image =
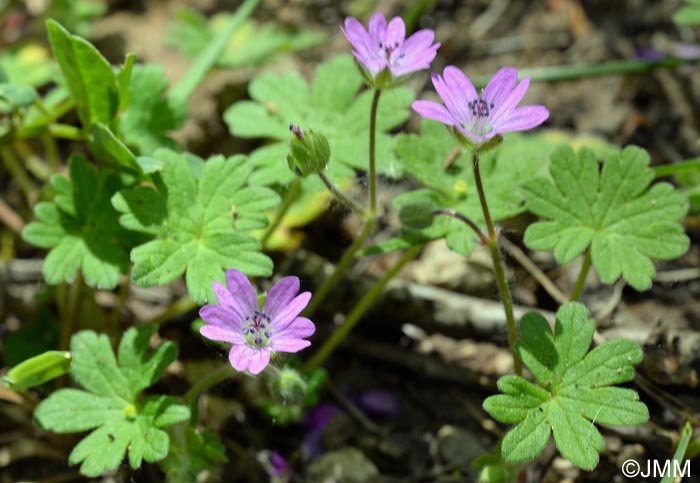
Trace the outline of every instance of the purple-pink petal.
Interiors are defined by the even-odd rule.
[[[287,276],[279,280],[269,291],[264,303],[263,312],[274,320],[280,311],[281,312],[298,293],[300,288],[300,281],[298,277],[292,276]]]
[[[435,120],[442,123],[452,126],[456,124],[457,122],[444,106],[433,101],[417,100],[412,103],[413,110],[423,117]]]
[[[249,315],[258,308],[258,304],[255,291],[247,276],[235,269],[231,269],[226,271],[226,277],[228,288],[232,295],[234,300],[232,307],[236,312],[244,318]]]
[[[251,374],[256,375],[263,371],[270,361],[270,351],[266,349],[255,348],[242,345],[234,345],[229,352],[229,360],[232,366],[238,371],[243,371],[247,369]]]
[[[292,322],[299,313],[301,313],[308,304],[311,298],[311,292],[303,292],[287,303],[285,307],[278,311],[274,317],[270,316],[272,319],[272,327],[276,330],[281,330]]]
[[[359,55],[363,57],[367,57],[371,56],[371,40],[369,35],[361,24],[356,18],[348,17],[345,21],[345,28],[343,32],[347,39]]]
[[[235,329],[242,329],[245,318],[233,311],[230,307],[221,305],[206,305],[201,308],[199,312],[200,317],[208,324],[223,327],[229,327]]]
[[[452,87],[446,83],[444,78],[437,74],[432,73],[432,82],[438,94],[442,100],[453,119],[459,121],[458,123],[466,123],[471,117],[468,104],[470,99],[466,97],[468,93]]]
[[[462,94],[458,97],[467,102],[475,100],[479,97],[473,84],[467,76],[459,69],[453,66],[448,66],[443,70],[443,75],[446,85],[450,90]]]
[[[517,70],[512,67],[503,67],[496,73],[483,90],[482,99],[489,103],[493,103],[495,107],[496,107],[502,104],[515,87],[517,80]]]
[[[401,50],[403,57],[391,68],[394,75],[399,76],[427,68],[437,55],[437,50],[440,46],[440,43],[433,44],[434,34],[433,30],[424,29],[410,36],[405,42]]]
[[[402,45],[405,39],[405,26],[404,22],[401,17],[394,17],[389,23],[386,30],[385,38],[383,43],[384,47],[392,48],[396,48]]]
[[[272,350],[280,352],[295,353],[308,347],[311,345],[311,341],[300,339],[284,339],[280,340],[275,340],[272,344]]]
[[[490,120],[491,126],[497,127],[500,123],[502,119],[507,119],[512,111],[523,99],[529,87],[530,82],[530,78],[525,78],[519,83],[503,101],[501,105],[495,106],[494,110],[491,113]]]
[[[236,328],[210,325],[203,325],[199,330],[201,335],[206,338],[215,341],[220,341],[235,344],[240,344],[244,343],[244,339],[242,330]]]
[[[380,12],[376,12],[371,16],[369,23],[369,35],[374,47],[378,49],[378,45],[381,40],[382,42],[385,35],[386,27],[386,19],[384,15]]]
[[[275,340],[280,339],[280,340],[289,339],[300,339],[309,337],[315,333],[315,326],[312,321],[304,317],[297,317],[291,323],[275,332]]]
[[[549,112],[544,106],[537,105],[533,106],[525,106],[517,108],[510,114],[506,120],[498,126],[498,134],[510,131],[519,131],[528,130],[538,126],[548,119],[549,115]]]

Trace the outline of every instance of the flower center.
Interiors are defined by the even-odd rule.
[[[397,57],[393,54],[398,51],[400,46],[400,42],[396,42],[392,45],[387,45],[381,42],[379,42],[380,55],[384,57],[386,61],[393,65],[397,60],[404,57],[404,53],[400,53]]]
[[[489,103],[482,99],[473,100],[468,103],[469,108],[471,111],[473,116],[478,117],[488,117],[491,109],[495,107],[493,102]]]
[[[488,123],[491,110],[493,110],[495,106],[493,102],[488,102],[483,99],[476,99],[468,102],[468,107],[472,115],[470,122],[471,126],[468,127],[463,125],[464,128],[470,130],[475,134],[480,135],[484,135],[490,132],[491,128]]]
[[[244,337],[247,344],[255,347],[262,348],[269,345],[272,334],[270,317],[264,313],[256,310],[252,316],[247,316],[245,328],[243,330]]]

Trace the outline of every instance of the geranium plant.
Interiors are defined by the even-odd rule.
[[[44,340],[21,333],[41,323],[28,322],[15,333],[35,343],[3,377],[2,397],[26,408],[44,438],[49,433],[85,433],[65,455],[83,476],[93,478],[119,471],[139,471],[144,462],[158,464],[169,482],[197,482],[219,472],[235,443],[200,418],[200,397],[224,381],[242,389],[246,403],[278,424],[299,423],[307,409],[318,404],[329,377],[323,367],[403,268],[421,254],[427,243],[443,239],[450,250],[467,257],[481,244],[488,250],[504,315],[513,373],[500,376],[496,393],[484,398],[483,408],[495,420],[508,426],[491,453],[476,462],[484,481],[513,480],[545,450],[551,436],[560,455],[581,470],[594,471],[606,444],[599,426],[640,425],[649,419],[649,410],[632,383],[644,353],[638,343],[624,339],[593,342],[597,326],[581,299],[592,267],[603,284],[625,283],[640,293],[652,287],[656,260],[673,260],[687,253],[691,242],[683,224],[689,200],[670,183],[656,182],[648,153],[640,147],[554,145],[535,130],[557,119],[557,110],[524,103],[532,79],[505,65],[480,90],[464,72],[474,68],[451,65],[430,76],[440,103],[413,89],[434,65],[444,43],[432,29],[415,30],[401,18],[372,13],[367,23],[349,16],[337,27],[350,45],[306,76],[293,71],[257,71],[247,85],[249,97],[224,107],[223,120],[233,137],[264,140],[244,153],[196,154],[184,148],[175,133],[188,119],[188,98],[212,68],[272,63],[271,55],[319,44],[324,38],[305,30],[293,32],[267,25],[258,50],[239,52],[236,47],[254,48],[250,17],[260,1],[248,0],[216,26],[198,15],[179,12],[169,40],[195,59],[183,78],[170,88],[162,66],[142,63],[131,53],[115,66],[91,42],[50,19],[45,30],[55,66],[42,85],[11,81],[0,67],[0,155],[23,204],[26,221],[0,201],[0,213],[14,234],[44,259],[40,270],[47,289],[40,302],[52,315]],[[499,222],[526,213],[523,242],[529,250],[551,251],[552,263],[567,265],[580,257],[581,267],[570,292],[562,297],[553,326],[536,310],[516,320]],[[289,272],[286,255],[270,249],[295,247],[292,231],[324,213],[333,222],[350,213],[357,230],[319,286]],[[329,299],[358,258],[401,250],[345,314],[336,314],[337,324],[328,323]],[[160,315],[143,317],[128,302],[131,292],[165,286],[177,296]],[[179,354],[188,350],[218,356],[217,367],[193,378]],[[294,465],[274,450],[258,456],[279,481]],[[394,180],[410,177],[406,191],[382,203],[382,176]],[[364,426],[381,435],[335,384],[329,390]],[[163,324],[193,326],[178,338]],[[417,130],[404,129],[411,115],[419,121]]]

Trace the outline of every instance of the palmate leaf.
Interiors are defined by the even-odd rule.
[[[648,168],[649,157],[645,150],[631,146],[607,157],[601,170],[593,152],[584,148],[575,153],[570,147],[561,147],[552,153],[550,171],[553,181],[541,178],[524,185],[529,210],[546,220],[529,225],[523,240],[529,248],[537,250],[553,249],[556,261],[567,264],[590,247],[593,265],[604,283],[612,283],[621,276],[635,289],[644,290],[650,287],[656,270],[651,259],[669,260],[684,254],[689,246],[689,240],[679,222],[688,211],[688,200],[668,183],[657,183],[650,187],[655,174]]]
[[[290,136],[289,125],[294,124],[310,129],[316,129],[327,137],[331,147],[331,156],[328,168],[329,174],[335,178],[352,176],[354,169],[366,170],[368,166],[369,119],[372,91],[367,91],[357,94],[364,81],[350,56],[342,55],[319,67],[310,87],[298,73],[288,73],[280,75],[265,73],[255,78],[250,84],[249,91],[252,100],[236,102],[224,113],[224,118],[232,134],[239,137],[258,137],[272,139],[276,142],[265,147],[263,153],[254,153],[251,159],[257,167],[253,183],[266,185],[289,183],[295,176],[286,168],[286,156]],[[377,123],[377,171],[392,177],[400,177],[403,170],[394,153],[394,138],[386,133],[403,123],[408,117],[410,104],[415,96],[408,88],[398,88],[383,93],[379,101]]]
[[[527,314],[521,321],[521,340],[516,343],[517,353],[536,378],[536,385],[519,376],[502,376],[497,383],[502,394],[488,397],[484,402],[484,409],[499,422],[516,424],[504,437],[501,448],[505,460],[515,463],[527,462],[539,455],[553,433],[557,448],[564,457],[582,469],[591,470],[597,466],[600,452],[604,451],[604,441],[594,423],[613,425],[634,425],[643,423],[649,419],[648,409],[634,390],[612,386],[634,379],[634,366],[642,361],[643,351],[635,342],[622,339],[609,341],[588,352],[596,328],[583,304],[569,303],[560,308],[557,314],[554,334],[542,315],[534,313]]]
[[[114,222],[117,214],[109,200],[123,185],[119,176],[102,169],[98,175],[82,156],[74,155],[69,159],[70,179],[62,175],[52,176],[51,184],[56,193],[54,202],[40,202],[35,207],[36,221],[26,226],[22,233],[24,239],[37,247],[50,249],[43,266],[43,274],[47,283],[74,282],[78,270],[81,270],[85,283],[90,286],[102,289],[111,289],[117,285],[119,274],[127,272],[129,260],[128,254],[131,247],[138,243],[142,236],[124,229]]]
[[[85,476],[94,477],[117,468],[127,452],[130,466],[136,470],[144,459],[148,462],[159,461],[167,456],[170,444],[168,434],[161,427],[189,419],[189,409],[170,396],[150,396],[140,401],[139,396],[142,390],[154,383],[177,357],[177,349],[171,342],[165,342],[149,353],[148,342],[157,328],[153,325],[142,325],[128,330],[120,343],[118,360],[114,355],[108,337],[89,331],[80,332],[71,338],[71,351],[75,358],[71,373],[74,378],[84,389],[62,389],[55,392],[38,406],[35,415],[37,423],[43,428],[59,433],[71,433],[92,430],[72,451],[69,457],[70,464],[81,464],[80,472]]]
[[[200,304],[213,299],[212,281],[224,281],[224,269],[236,268],[250,276],[266,276],[271,274],[272,262],[261,250],[260,242],[250,234],[251,230],[263,228],[267,225],[266,212],[277,205],[281,199],[273,190],[262,187],[245,187],[252,168],[244,156],[214,157],[205,162],[193,156],[182,155],[166,150],[157,150],[153,157],[163,162],[160,171],[154,174],[155,187],[142,186],[120,191],[112,200],[114,206],[122,215],[119,221],[126,228],[152,235],[155,239],[131,250],[132,278],[139,286],[150,286],[166,284],[186,273],[187,288],[192,298]]]

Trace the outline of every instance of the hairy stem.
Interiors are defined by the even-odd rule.
[[[261,245],[264,247],[276,229],[278,228],[291,206],[298,196],[300,192],[300,187],[301,181],[296,177],[289,188],[282,205],[278,210],[272,223],[268,227],[261,239]]]
[[[67,300],[65,314],[62,323],[59,344],[59,350],[68,351],[70,345],[70,341],[75,325],[75,320],[78,315],[80,303],[83,281],[81,272],[79,270],[77,276],[68,290]]]
[[[348,270],[356,252],[358,251],[369,236],[375,224],[375,218],[373,217],[367,219],[360,235],[353,242],[343,255],[341,259],[336,266],[332,275],[327,279],[324,282],[314,295],[309,305],[303,314],[308,317],[313,314],[331,290],[345,273]]]
[[[329,191],[343,204],[350,209],[363,216],[366,216],[365,210],[357,203],[342,193],[331,181],[323,171],[319,171],[318,174],[320,178]]]
[[[229,365],[227,364],[210,373],[202,379],[201,379],[190,388],[183,397],[184,403],[188,406],[192,406],[196,401],[200,395],[219,383],[236,375],[238,373]]]
[[[407,249],[401,259],[380,279],[375,284],[358,302],[342,324],[336,328],[329,338],[326,339],[322,345],[313,355],[306,365],[307,368],[312,369],[321,366],[337,347],[344,340],[381,294],[388,283],[404,266],[418,255],[423,247],[423,245],[417,245]]]
[[[470,219],[464,215],[452,209],[438,209],[431,212],[433,216],[443,215],[441,216],[449,216],[461,221],[470,227],[475,233],[479,238],[481,244],[486,245],[489,243],[489,239],[477,225]]]
[[[591,252],[588,250],[583,261],[579,275],[576,281],[572,292],[570,297],[570,301],[578,301],[583,291],[584,285],[592,263]]]
[[[12,150],[7,147],[0,148],[0,156],[2,159],[7,170],[15,181],[29,203],[31,205],[33,205],[38,196],[39,189],[24,170],[19,161]]]
[[[487,245],[491,254],[499,292],[504,308],[506,318],[510,351],[513,357],[515,375],[522,375],[522,363],[515,349],[515,343],[517,339],[517,329],[513,309],[513,304],[498,246],[497,238],[494,227],[488,207],[480,174],[479,161],[478,154],[473,153],[473,171],[477,190],[485,222],[487,226],[488,234],[489,239]]]
[[[198,306],[189,296],[183,296],[168,307],[163,313],[152,320],[151,323],[162,325],[173,319],[194,309]]]
[[[381,89],[376,89],[373,96],[370,115],[369,160],[369,183],[370,201],[369,206],[370,214],[374,216],[377,212],[376,164],[375,160],[376,154],[376,123],[378,103],[381,93]]]

